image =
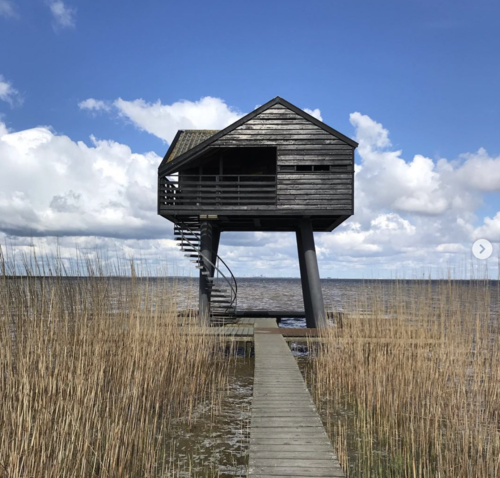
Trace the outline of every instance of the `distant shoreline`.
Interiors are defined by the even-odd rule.
[[[438,279],[428,278],[374,278],[334,278],[329,277],[319,279],[322,281],[353,282],[432,282],[461,282],[465,283],[472,282],[482,282],[487,281],[493,284],[499,283],[499,279],[483,278],[456,279],[452,278],[442,278]],[[18,275],[14,276],[5,275],[4,279],[17,279],[40,278],[51,279],[49,278],[66,279],[86,279],[90,278],[97,279],[132,279],[132,276],[90,276],[86,275],[76,276],[68,276],[32,275],[28,276],[24,275]],[[190,280],[197,281],[198,277],[188,276],[138,276],[133,279],[140,280],[162,280],[166,279],[173,280]],[[258,277],[235,277],[239,281],[251,281],[266,280],[273,281],[277,280],[286,281],[300,281],[300,277]]]

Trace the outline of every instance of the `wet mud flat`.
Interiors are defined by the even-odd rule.
[[[254,366],[253,359],[236,358],[230,368],[228,384],[228,390],[222,402],[220,411],[214,411],[209,405],[200,406],[196,411],[194,423],[189,427],[182,419],[175,424],[170,431],[168,456],[170,457],[170,469],[175,470],[171,475],[182,477],[245,477],[247,473],[249,438],[249,430],[253,389],[253,380]]]

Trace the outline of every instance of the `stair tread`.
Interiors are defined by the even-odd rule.
[[[229,282],[227,278],[223,277],[214,277],[209,273],[208,268],[201,253],[201,224],[198,216],[187,216],[184,221],[174,224],[174,239],[184,254],[196,268],[200,270],[200,275],[204,277],[209,291],[211,295],[210,301],[211,305],[210,318],[211,325],[215,325],[234,324],[237,319],[233,284]]]

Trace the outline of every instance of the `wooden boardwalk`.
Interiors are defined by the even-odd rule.
[[[249,477],[345,477],[303,379],[297,364],[284,338],[278,334],[259,333],[259,326],[270,328],[273,321],[264,321],[256,325],[254,338],[255,346],[255,368],[250,437],[249,466]]]
[[[243,337],[247,339],[253,340],[254,331],[257,327],[260,333],[275,334],[279,334],[285,337],[300,339],[305,339],[310,338],[315,339],[318,334],[318,329],[302,328],[278,328],[276,324],[276,319],[262,318],[239,318],[236,323],[224,326],[202,327],[198,327],[196,322],[190,322],[185,319],[181,318],[177,321],[180,326],[186,326],[186,333],[203,335],[207,334],[212,335],[219,335],[229,337]]]

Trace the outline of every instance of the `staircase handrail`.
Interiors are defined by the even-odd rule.
[[[232,279],[234,283],[234,289],[231,284],[231,287],[234,294],[234,300],[231,301],[230,307],[234,304],[235,309],[236,311],[237,305],[237,291],[238,287],[236,279],[231,270],[225,262],[220,256],[216,254],[217,259],[221,262],[222,262],[231,276]],[[219,268],[216,267],[217,271],[221,273],[227,281],[227,280]]]
[[[237,306],[237,282],[235,277],[231,270],[218,254],[216,254],[216,263],[218,258],[218,260],[223,263],[230,275],[234,285],[234,287],[232,283],[220,269],[216,264],[213,264],[211,260],[207,258],[201,253],[201,249],[197,248],[189,239],[185,237],[184,229],[187,229],[192,235],[201,239],[199,234],[194,231],[188,226],[181,222],[178,222],[181,226],[180,229],[182,240],[188,243],[193,249],[198,250],[199,255],[201,260],[209,263],[213,268],[219,272],[229,286],[231,290],[231,301],[227,308],[231,308],[234,304],[235,310]],[[214,251],[210,248],[211,252]]]

